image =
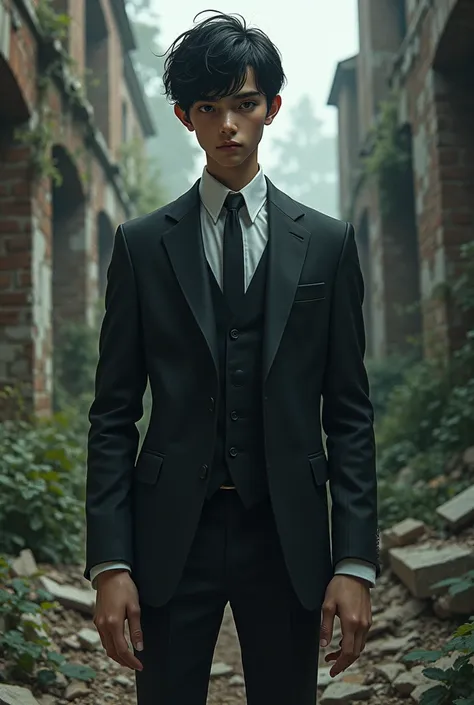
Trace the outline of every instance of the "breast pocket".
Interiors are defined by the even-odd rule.
[[[313,301],[320,301],[325,299],[325,282],[317,282],[319,283],[300,284],[297,288],[294,303],[305,303]]]

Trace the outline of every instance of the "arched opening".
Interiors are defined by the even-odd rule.
[[[102,211],[98,214],[97,221],[98,276],[98,289],[99,297],[103,298],[105,295],[107,280],[107,272],[111,257],[114,241],[114,229],[110,220],[106,213]]]
[[[412,136],[410,126],[406,123],[401,130],[408,157],[406,165],[394,183],[392,196],[393,202],[390,217],[384,220],[384,239],[385,271],[384,282],[387,307],[386,334],[388,353],[405,353],[412,350],[414,342],[418,342],[421,334],[421,322],[420,299],[421,295],[420,278],[420,264],[413,167]]]
[[[69,329],[71,323],[82,324],[87,322],[88,302],[88,259],[85,212],[85,197],[78,171],[70,156],[64,147],[57,145],[53,147],[53,158],[57,169],[61,177],[61,183],[52,182],[52,330],[54,379],[56,383],[61,376],[64,359],[64,347],[69,343],[64,331]],[[57,408],[57,389],[55,384],[55,405]]]

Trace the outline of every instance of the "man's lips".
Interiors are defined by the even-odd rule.
[[[227,142],[229,143],[225,143],[219,146],[218,149],[234,149],[242,146],[238,143],[234,142]]]

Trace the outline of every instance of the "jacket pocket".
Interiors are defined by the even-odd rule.
[[[319,486],[325,485],[328,479],[328,464],[326,456],[324,451],[320,451],[320,452],[309,456],[309,461],[311,468],[314,480],[316,485]]]
[[[163,456],[149,451],[142,451],[137,461],[135,471],[135,479],[139,482],[150,485],[154,485],[157,481],[160,473],[164,458]]]
[[[300,303],[312,301],[325,300],[325,282],[320,282],[318,283],[300,284],[297,288],[294,300],[294,302],[300,302]]]

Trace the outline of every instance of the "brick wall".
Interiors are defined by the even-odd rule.
[[[8,87],[9,95],[0,105],[0,389],[8,385],[18,385],[24,394],[27,410],[41,414],[50,413],[53,388],[53,356],[54,334],[63,319],[92,322],[93,311],[99,295],[99,254],[103,278],[110,256],[115,226],[131,215],[113,179],[115,172],[103,162],[111,157],[106,153],[99,159],[97,148],[84,139],[84,125],[58,86],[52,84],[47,98],[55,119],[56,142],[48,153],[54,157],[64,185],[53,189],[50,177],[42,178],[32,171],[32,152],[14,140],[14,130],[34,116],[37,108],[37,72],[38,38],[31,18],[22,15],[20,27],[15,29],[10,25],[9,41],[0,45],[0,85]],[[68,42],[79,68],[84,61],[83,47],[84,31],[84,0],[69,0],[68,8],[74,8]],[[118,31],[112,22],[108,2],[104,0],[112,49],[108,49],[115,62],[114,72],[109,78],[111,87],[120,85],[121,58]],[[120,126],[114,125],[115,115],[120,116],[120,108],[114,113],[108,100],[109,94],[119,107],[121,91],[101,88],[107,110],[98,113],[111,128],[112,139],[120,143]],[[102,237],[99,253],[99,212],[108,226],[108,237]],[[8,416],[10,412],[5,403],[0,401],[0,417]]]
[[[447,289],[456,281],[462,269],[458,246],[473,238],[474,139],[472,126],[474,122],[474,93],[470,76],[474,51],[469,55],[474,27],[474,4],[467,0],[441,0],[435,5],[424,0],[409,3],[411,23],[406,53],[410,60],[400,61],[394,76],[395,84],[401,91],[401,108],[412,127],[415,181],[415,196],[420,259],[420,273],[425,353],[429,356],[440,353],[449,354],[463,338],[464,319],[446,296]],[[459,47],[466,47],[466,55],[462,54]]]
[[[397,39],[394,33],[394,15],[388,23],[388,13],[397,6],[396,0],[359,0],[360,46],[357,68],[360,138],[362,143],[374,119],[378,102],[393,87],[400,95],[399,112],[400,128],[408,126],[411,134],[413,184],[408,173],[406,195],[401,188],[398,205],[389,217],[383,212],[378,184],[372,180],[359,189],[353,179],[352,192],[355,197],[354,220],[361,231],[360,240],[365,278],[370,280],[370,302],[366,302],[366,314],[369,319],[370,349],[375,356],[382,356],[404,343],[407,338],[421,332],[425,355],[450,354],[464,339],[466,320],[449,295],[449,290],[463,272],[463,262],[460,257],[460,245],[474,238],[474,90],[472,79],[474,60],[474,2],[468,0],[409,0],[405,2],[407,22],[406,35]],[[419,298],[420,314],[400,316],[397,311]],[[342,169],[350,157],[345,131],[344,139],[340,134],[340,149],[347,150],[340,160]],[[395,65],[390,67],[386,60],[391,53]],[[348,112],[342,98],[338,110]],[[348,119],[339,115],[339,126],[344,125]]]

